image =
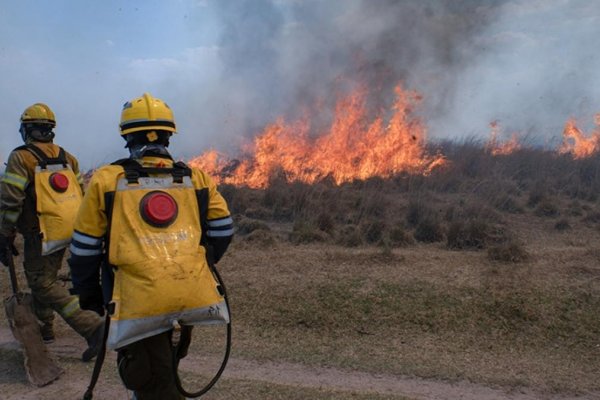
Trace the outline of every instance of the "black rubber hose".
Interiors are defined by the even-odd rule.
[[[174,374],[175,384],[179,392],[184,396],[188,398],[197,398],[203,395],[207,392],[214,386],[221,376],[227,364],[230,355],[231,347],[231,316],[229,304],[228,302],[226,289],[220,276],[216,268],[211,268],[223,292],[222,293],[229,316],[229,322],[227,323],[226,346],[224,357],[220,367],[216,374],[206,386],[197,392],[187,392],[183,387],[178,373],[179,359],[177,353],[177,348],[173,348],[172,369]]]

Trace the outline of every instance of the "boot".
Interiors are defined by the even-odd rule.
[[[51,322],[49,323],[44,323],[44,324],[40,326],[40,332],[44,343],[47,344],[53,343],[55,341],[55,337],[53,328],[53,324]]]
[[[90,361],[97,356],[99,352],[102,345],[104,334],[104,325],[105,327],[104,320],[101,325],[86,339],[88,344],[88,348],[83,352],[82,357],[82,361],[86,362]]]

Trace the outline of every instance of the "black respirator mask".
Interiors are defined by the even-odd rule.
[[[126,143],[125,147],[129,149],[130,157],[134,159],[139,159],[148,154],[170,156],[167,148],[169,144],[170,132],[154,131],[149,132],[142,132],[131,134],[125,136]]]
[[[33,140],[41,142],[50,142],[54,139],[55,135],[52,130],[52,126],[44,124],[26,124],[22,123],[20,126],[19,131],[22,139],[25,144]]]

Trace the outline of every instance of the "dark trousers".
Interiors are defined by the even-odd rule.
[[[135,392],[137,400],[183,400],[184,396],[178,392],[173,375],[173,351],[170,338],[171,332],[166,332],[133,343],[118,350],[117,360],[119,373],[126,387]],[[181,339],[181,349],[179,355],[183,357],[187,351],[191,337],[191,329],[183,329]]]

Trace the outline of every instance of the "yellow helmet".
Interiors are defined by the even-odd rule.
[[[121,114],[120,129],[122,136],[139,131],[154,130],[161,130],[176,133],[176,127],[172,111],[166,103],[159,99],[153,97],[148,93],[144,93],[143,96],[134,99],[125,103]]]
[[[51,109],[45,104],[41,103],[37,103],[30,106],[25,110],[21,116],[20,120],[22,124],[30,123],[41,124],[46,124],[51,126],[52,128],[56,126],[56,122],[55,115]]]

